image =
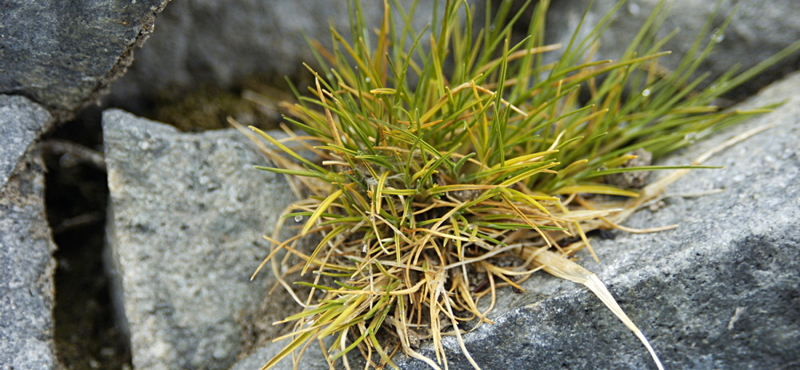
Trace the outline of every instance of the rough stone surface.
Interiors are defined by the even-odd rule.
[[[52,313],[55,293],[53,279],[55,263],[51,256],[56,247],[51,238],[51,233],[45,216],[44,197],[44,167],[37,147],[30,144],[30,149],[13,157],[17,163],[13,172],[5,177],[0,192],[0,267],[0,369],[58,369],[53,338],[53,320]],[[43,125],[51,119],[46,114],[36,118],[44,119],[38,124]],[[8,113],[2,112],[0,119],[6,118]],[[8,122],[2,122],[0,128],[5,128]],[[0,137],[4,142],[9,138],[4,135]],[[36,115],[29,112],[22,116]],[[29,145],[34,139],[27,139]]]
[[[230,370],[250,370],[259,369],[265,365],[269,360],[275,356],[289,343],[287,339],[273,343],[271,342],[261,347],[249,356],[237,362]],[[297,369],[310,370],[325,370],[330,368],[319,350],[319,346],[314,343],[315,345],[309,346],[306,352],[298,365]],[[288,358],[283,360],[270,369],[274,370],[293,370],[292,359]]]
[[[594,263],[588,253],[581,253],[579,263],[598,274],[628,315],[647,336],[667,369],[787,369],[800,367],[800,232],[797,227],[800,211],[800,74],[796,73],[738,107],[744,109],[790,99],[772,114],[760,116],[667,159],[664,164],[688,164],[703,152],[752,127],[775,123],[780,124],[716,155],[706,164],[722,166],[726,169],[694,171],[667,189],[667,195],[690,194],[720,188],[725,192],[695,198],[674,196],[664,199],[664,207],[656,211],[640,210],[624,224],[635,229],[680,224],[678,229],[652,234],[616,233],[616,239],[591,241],[602,263]],[[643,345],[587,288],[540,273],[524,283],[527,293],[517,294],[506,288],[498,293],[498,303],[490,317],[496,324],[482,326],[464,336],[467,348],[482,369],[656,369]],[[451,369],[472,369],[452,336],[444,340]],[[284,344],[271,342],[235,370],[263,364]],[[402,357],[396,359],[401,369],[430,369],[424,362]],[[309,362],[322,364],[317,346],[309,346]],[[435,358],[429,344],[420,351],[429,358]],[[278,369],[291,368],[291,360],[283,360]]]
[[[759,94],[738,108],[751,108],[790,99],[772,114],[762,115],[664,161],[669,164],[685,164],[735,134],[760,125],[776,123],[780,126],[759,134],[716,155],[706,164],[726,167],[719,170],[697,170],[667,189],[667,194],[684,194],[722,188],[723,192],[695,198],[669,197],[660,211],[640,210],[624,224],[639,229],[679,223],[678,229],[652,234],[618,234],[615,240],[592,240],[601,262],[595,264],[585,252],[579,262],[603,279],[626,313],[647,336],[667,369],[787,369],[800,367],[800,232],[797,227],[800,209],[800,76],[796,73]],[[523,284],[529,292],[518,295],[504,289],[492,316],[495,325],[483,325],[465,336],[466,347],[483,369],[558,368],[581,369],[656,369],[642,343],[586,288],[540,273]],[[471,369],[452,337],[444,342],[450,354],[450,369]],[[405,359],[398,363],[402,369],[427,369],[423,362]]]
[[[44,213],[44,167],[35,142],[40,134],[53,125],[53,119],[45,109],[23,97],[0,95],[0,231],[0,315],[0,369],[55,369],[57,364],[54,351],[52,310],[54,303],[53,275],[55,264],[50,254],[56,249]]]
[[[743,71],[766,59],[800,39],[800,24],[795,20],[800,18],[800,2],[792,0],[746,1],[734,0],[722,0],[720,10],[713,23],[713,27],[720,27],[729,13],[738,5],[738,10],[726,31],[719,37],[713,53],[698,70],[710,72],[709,83],[735,65],[741,66],[739,71]],[[676,29],[681,30],[661,50],[671,50],[673,54],[660,58],[660,63],[673,69],[690,48],[702,26],[714,11],[717,1],[693,0],[669,0],[672,5],[671,13],[658,34],[661,38]],[[600,39],[601,47],[596,55],[596,59],[619,59],[644,22],[660,0],[629,0],[618,12],[608,30]],[[553,1],[548,16],[548,41],[561,42],[566,46],[581,17],[589,5],[589,0]],[[752,80],[740,92],[753,94],[761,87],[800,67],[800,53],[796,53],[772,68],[771,72]],[[599,20],[616,4],[618,0],[599,0],[594,2],[587,16],[587,24],[582,28],[581,37],[585,37]],[[552,59],[558,53],[550,53]]]
[[[0,83],[0,93],[19,94],[26,95],[37,102],[57,111],[70,112],[94,100],[99,92],[123,73],[132,60],[132,47],[142,44],[152,29],[155,16],[169,0],[151,0],[117,1],[92,0],[67,3],[55,0],[32,1],[22,0],[13,0],[0,2]]]
[[[630,188],[641,189],[647,184],[647,180],[651,172],[643,171],[641,172],[628,172],[613,174],[605,176],[604,181],[608,183],[623,189]],[[629,160],[619,167],[625,168],[628,167],[635,167],[648,166],[652,164],[652,153],[649,152],[641,148],[624,154],[629,155],[634,155],[638,157]]]
[[[169,126],[139,118],[119,110],[108,110],[103,115],[105,149],[111,198],[110,245],[123,284],[125,312],[130,329],[134,367],[138,369],[227,369],[245,348],[248,328],[236,321],[240,318],[265,316],[263,300],[273,281],[266,272],[250,283],[249,277],[269,249],[261,235],[271,231],[280,212],[295,198],[281,176],[253,169],[253,165],[265,165],[265,159],[259,156],[241,133],[231,130],[192,134],[181,133]]]
[[[314,63],[315,59],[302,35],[329,45],[331,38],[329,28],[332,20],[343,35],[349,35],[347,2],[324,0],[276,1],[250,0],[185,0],[170,3],[156,22],[157,29],[137,57],[128,74],[113,86],[111,100],[113,105],[136,112],[140,108],[135,102],[154,98],[154,94],[166,91],[184,92],[199,84],[210,84],[225,88],[242,83],[242,79],[257,75],[296,75],[304,70],[302,62]],[[383,1],[362,1],[366,21],[377,26],[382,17]],[[416,27],[420,29],[430,22],[433,1],[425,0],[418,3]],[[412,1],[401,0],[407,8]]]
[[[53,119],[45,109],[24,97],[0,95],[0,189],[4,186],[11,175],[19,160],[28,150],[31,144],[44,132],[51,128],[53,124]]]

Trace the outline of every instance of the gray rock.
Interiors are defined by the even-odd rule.
[[[231,130],[192,134],[181,133],[169,126],[139,118],[119,110],[109,110],[103,113],[104,137],[112,211],[109,234],[111,251],[123,284],[125,312],[130,329],[134,367],[138,369],[227,369],[237,357],[247,351],[251,334],[259,318],[272,318],[269,322],[282,318],[285,299],[280,297],[264,300],[274,281],[266,271],[253,282],[248,279],[269,249],[261,235],[271,232],[280,212],[295,198],[282,177],[252,168],[266,163],[241,133]]]
[[[39,1],[13,0],[0,3],[0,86],[0,93],[26,95],[41,104],[60,112],[69,113],[95,100],[105,87],[121,75],[132,60],[132,47],[141,45],[151,31],[156,14],[162,9],[168,0],[101,1],[97,0],[68,3],[53,0]]]
[[[665,160],[664,164],[686,164],[727,138],[751,128],[773,123],[778,125],[716,155],[705,164],[726,167],[718,170],[696,170],[667,189],[667,194],[695,193],[720,188],[725,192],[695,198],[676,196],[666,198],[662,210],[639,210],[624,225],[640,229],[679,223],[678,229],[652,234],[617,233],[616,240],[592,240],[601,263],[595,263],[586,251],[578,262],[603,279],[618,302],[650,341],[667,369],[795,369],[800,363],[800,234],[797,225],[800,213],[800,73],[794,73],[738,107],[744,110],[787,99],[787,103],[770,114],[759,116]],[[505,288],[491,317],[495,325],[483,325],[464,336],[467,349],[483,369],[561,368],[580,369],[656,369],[643,345],[588,289],[541,273],[525,282],[526,293],[516,294]],[[452,337],[445,340],[451,369],[471,369]],[[428,365],[405,357],[397,363],[404,369],[426,369]],[[423,354],[433,356],[428,346]]]
[[[757,2],[725,0],[721,2],[721,10],[714,20],[713,27],[720,27],[728,14],[738,5],[738,9],[728,29],[716,38],[718,42],[712,54],[700,68],[702,72],[708,71],[712,75],[705,81],[709,83],[736,65],[743,71],[770,57],[800,39],[800,23],[794,21],[800,18],[800,2],[792,0],[774,0]],[[661,28],[658,37],[663,37],[677,28],[681,31],[661,49],[670,50],[673,54],[660,58],[660,63],[671,69],[675,67],[690,48],[701,28],[715,9],[716,1],[692,0],[669,0],[672,6],[670,15]],[[659,0],[629,0],[614,17],[611,25],[600,39],[601,46],[596,56],[596,60],[609,59],[619,59],[644,22],[654,9]],[[565,1],[553,1],[548,16],[548,42],[562,42],[565,47],[585,10],[590,5],[590,0],[569,0]],[[765,85],[800,67],[800,53],[795,53],[772,68],[769,72],[751,81],[739,91],[752,94]],[[599,0],[594,2],[587,16],[587,24],[582,28],[581,37],[585,37],[596,23],[616,4],[618,0]],[[552,59],[557,56],[558,52],[549,54]]]
[[[155,94],[167,91],[184,92],[199,84],[209,84],[224,88],[243,84],[242,80],[256,75],[281,77],[306,72],[301,62],[316,63],[302,34],[330,46],[330,21],[335,22],[336,28],[345,36],[349,35],[347,2],[323,0],[279,1],[245,0],[185,0],[171,3],[157,21],[157,29],[149,41],[137,55],[137,59],[126,76],[113,86],[111,101],[115,106],[135,111],[140,108],[132,102],[154,98]],[[370,24],[378,25],[382,16],[382,1],[362,1],[365,17]],[[416,28],[421,29],[429,22],[434,1],[424,0],[417,6]],[[406,8],[412,1],[402,0]]]
[[[254,370],[259,369],[265,365],[268,361],[279,353],[289,342],[288,340],[283,340],[276,342],[271,342],[259,348],[253,353],[245,358],[237,362],[230,370]],[[329,368],[318,346],[315,342],[314,345],[309,346],[300,361],[297,368],[305,370],[325,370]],[[285,358],[270,369],[273,370],[293,370],[293,365],[291,358]]]
[[[44,165],[37,147],[34,143],[40,130],[52,124],[52,119],[48,113],[25,98],[0,96],[0,169],[2,176],[0,187],[0,272],[0,369],[59,369],[55,353],[52,312],[55,294],[53,278],[55,263],[51,255],[56,250],[45,215],[44,196]]]
[[[24,97],[0,95],[0,188],[4,187],[21,157],[28,151],[32,143],[44,132],[50,129],[53,125],[53,119],[45,109]]]
[[[46,110],[24,97],[0,95],[0,231],[0,290],[0,367],[51,369],[57,366],[54,351],[52,310],[54,298],[53,276],[55,264],[50,255],[55,249],[44,213],[44,168],[35,142],[40,134],[53,126],[53,119]]]

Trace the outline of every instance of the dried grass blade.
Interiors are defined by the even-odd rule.
[[[660,370],[664,369],[658,357],[647,340],[642,333],[624,312],[603,283],[595,274],[568,259],[563,255],[559,255],[551,251],[545,251],[536,257],[535,262],[543,266],[543,270],[557,277],[575,282],[586,286],[637,336],[647,349],[653,359]]]

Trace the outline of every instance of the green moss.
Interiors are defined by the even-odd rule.
[[[243,123],[264,129],[276,129],[281,119],[281,112],[278,104],[282,101],[293,100],[292,95],[285,81],[278,81],[262,76],[251,76],[243,81],[237,88],[222,88],[212,84],[203,84],[185,93],[181,93],[173,91],[163,91],[156,100],[154,118],[159,121],[170,124],[183,131],[193,132],[222,129],[226,129],[232,127],[227,122],[227,117],[233,117]]]

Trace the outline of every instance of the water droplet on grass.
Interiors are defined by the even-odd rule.
[[[722,33],[719,29],[715,29],[712,33],[711,38],[712,41],[716,43],[719,43],[723,41],[725,37],[724,33]]]
[[[651,92],[650,89],[644,89],[642,92],[642,96],[646,97],[650,96]]]
[[[640,7],[635,3],[632,2],[628,4],[628,10],[631,15],[638,15],[640,12]]]
[[[294,218],[294,221],[298,223],[303,221],[303,219],[304,217],[300,215],[296,215]]]

